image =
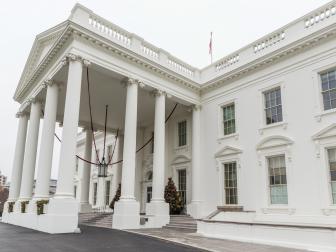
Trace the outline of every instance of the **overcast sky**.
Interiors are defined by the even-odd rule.
[[[210,61],[208,50],[210,32],[213,31],[213,41],[214,61],[244,46],[303,15],[328,2],[327,0],[235,0],[126,0],[85,0],[81,1],[65,0],[32,0],[26,1],[10,0],[0,0],[0,29],[1,33],[0,46],[0,79],[1,83],[0,102],[0,135],[1,139],[0,154],[1,162],[0,169],[5,175],[10,176],[12,166],[17,127],[17,120],[15,116],[19,106],[12,98],[25,63],[36,35],[50,28],[67,19],[74,4],[79,2],[105,18],[129,31],[137,34],[158,47],[162,48],[179,58],[196,67],[205,67]],[[52,177],[57,178],[57,169],[59,146],[56,143]]]

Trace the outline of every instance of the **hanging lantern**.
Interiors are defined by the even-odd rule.
[[[98,177],[101,177],[106,178],[107,176],[108,165],[105,161],[104,158],[102,162],[98,164]]]

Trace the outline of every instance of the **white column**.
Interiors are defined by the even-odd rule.
[[[125,119],[124,140],[123,158],[121,190],[121,198],[115,205],[113,221],[113,227],[117,229],[126,229],[139,228],[140,220],[140,207],[139,202],[136,202],[134,195],[135,181],[136,143],[137,121],[137,111],[138,89],[138,81],[132,79],[128,79],[127,84],[126,109]]]
[[[27,113],[26,113],[21,112],[16,115],[19,119],[19,123],[17,133],[16,144],[15,148],[13,165],[9,193],[8,201],[12,202],[17,200],[19,196],[21,184],[22,172],[24,155],[25,149],[26,137],[27,131],[28,117]]]
[[[192,195],[191,204],[187,208],[188,212],[192,217],[197,218],[201,218],[201,186],[199,186],[201,182],[201,142],[200,138],[201,132],[201,121],[200,116],[201,110],[201,106],[194,106],[192,111]]]
[[[137,120],[137,108],[138,90],[138,86],[135,80],[129,78],[127,85],[126,109],[125,120],[124,139],[123,162],[123,166],[121,196],[120,200],[122,201],[135,200],[134,193],[135,174],[136,148],[136,142]]]
[[[90,204],[89,203],[89,198],[90,180],[91,168],[91,164],[88,163],[83,161],[82,172],[80,202],[80,212],[82,213],[87,212],[91,212],[92,208]],[[85,159],[89,161],[91,161],[92,153],[92,134],[93,134],[91,129],[86,129],[85,151],[84,158]]]
[[[47,88],[46,100],[45,109],[45,114],[43,122],[42,137],[40,147],[36,184],[36,188],[35,192],[34,199],[49,199],[49,186],[52,164],[53,151],[54,143],[54,138],[56,119],[58,103],[58,98],[59,88],[54,82],[50,80],[45,83],[45,85]]]
[[[26,143],[27,148],[25,148],[24,160],[23,167],[21,183],[20,194],[20,201],[30,200],[32,196],[34,178],[36,159],[38,140],[39,128],[41,112],[41,102],[36,99],[32,99],[31,104],[30,119],[28,133]]]
[[[80,100],[82,77],[82,68],[83,70],[82,61],[76,55],[71,55],[68,57],[69,63],[68,77],[67,84],[66,97],[64,113],[64,119],[62,135],[62,143],[60,157],[57,187],[55,198],[73,198],[73,187],[74,189],[73,178],[75,173],[76,157],[76,149],[78,124],[80,104]]]
[[[160,91],[155,91],[155,109],[154,132],[154,142],[153,165],[153,192],[151,202],[148,204],[146,204],[146,214],[149,215],[154,216],[152,222],[153,227],[161,227],[169,223],[169,204],[165,202],[164,197],[164,190],[165,168],[165,94]]]
[[[153,192],[152,201],[164,202],[164,187],[165,165],[165,94],[159,90],[155,95],[155,111],[154,134],[154,142],[153,165]]]

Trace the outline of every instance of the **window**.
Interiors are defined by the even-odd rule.
[[[93,186],[93,191],[94,189],[93,194],[93,205],[96,205],[97,203],[97,183],[94,183]]]
[[[227,205],[238,204],[237,185],[237,167],[236,162],[231,162],[229,163],[225,163],[224,166],[224,182],[225,200],[225,204]]]
[[[288,204],[287,182],[286,173],[285,157],[286,156],[282,155],[280,156],[276,156],[268,158],[269,183],[270,189],[270,198],[271,204]]]
[[[334,70],[321,74],[320,77],[321,77],[322,91],[323,102],[324,106],[324,110],[328,110],[331,109],[336,108],[336,70]]]
[[[221,109],[223,109],[223,121],[224,135],[228,135],[232,134],[236,132],[235,119],[235,104],[231,104],[226,106],[225,106]]]
[[[150,203],[152,196],[152,186],[148,186],[146,192],[146,197],[147,195],[146,200],[147,201],[145,202]]]
[[[77,192],[77,186],[74,186],[74,197],[76,200]]]
[[[76,172],[78,172],[79,162],[79,160],[77,156],[76,158]]]
[[[100,151],[101,150],[97,149],[94,154],[95,154],[96,158],[96,162],[99,163],[100,153]]]
[[[180,169],[182,170],[178,170],[178,190],[182,199],[183,204],[186,205],[186,170],[184,169]]]
[[[185,120],[178,123],[178,146],[185,146],[187,142],[187,123]]]
[[[151,146],[150,153],[153,154],[154,152],[154,132],[152,132],[151,135],[152,141],[151,142]]]
[[[113,149],[112,150],[112,145],[108,145],[107,148],[107,157],[108,157],[107,161],[111,158]]]
[[[332,196],[333,204],[336,204],[336,148],[334,148],[328,150],[329,167],[330,173],[330,179]]]
[[[109,205],[110,201],[110,184],[111,186],[110,182],[111,183],[110,181],[106,181],[105,188],[105,205]]]
[[[265,105],[266,125],[279,122],[283,121],[282,110],[281,91],[280,87],[264,92]]]

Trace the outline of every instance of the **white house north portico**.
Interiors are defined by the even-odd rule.
[[[207,236],[325,251],[335,251],[336,214],[336,54],[336,0],[331,2],[202,69],[197,69],[135,35],[102,18],[80,4],[75,5],[68,20],[42,33],[37,36],[13,98],[21,105],[17,114],[18,125],[9,196],[3,216],[5,222],[51,233],[69,233],[78,231],[78,213],[90,212],[108,206],[121,184],[121,196],[114,206],[112,228],[127,229],[162,227],[170,221],[169,204],[165,202],[164,192],[168,179],[172,177],[183,200],[185,211],[198,221],[198,232]],[[60,159],[56,193],[52,198],[49,194],[49,183],[53,158]],[[61,152],[59,157],[53,157],[55,123],[62,125]],[[107,169],[107,178],[100,177],[95,164],[110,157],[112,159]],[[39,141],[40,122],[42,118],[43,124]],[[34,177],[36,177],[36,189],[33,194]]]

